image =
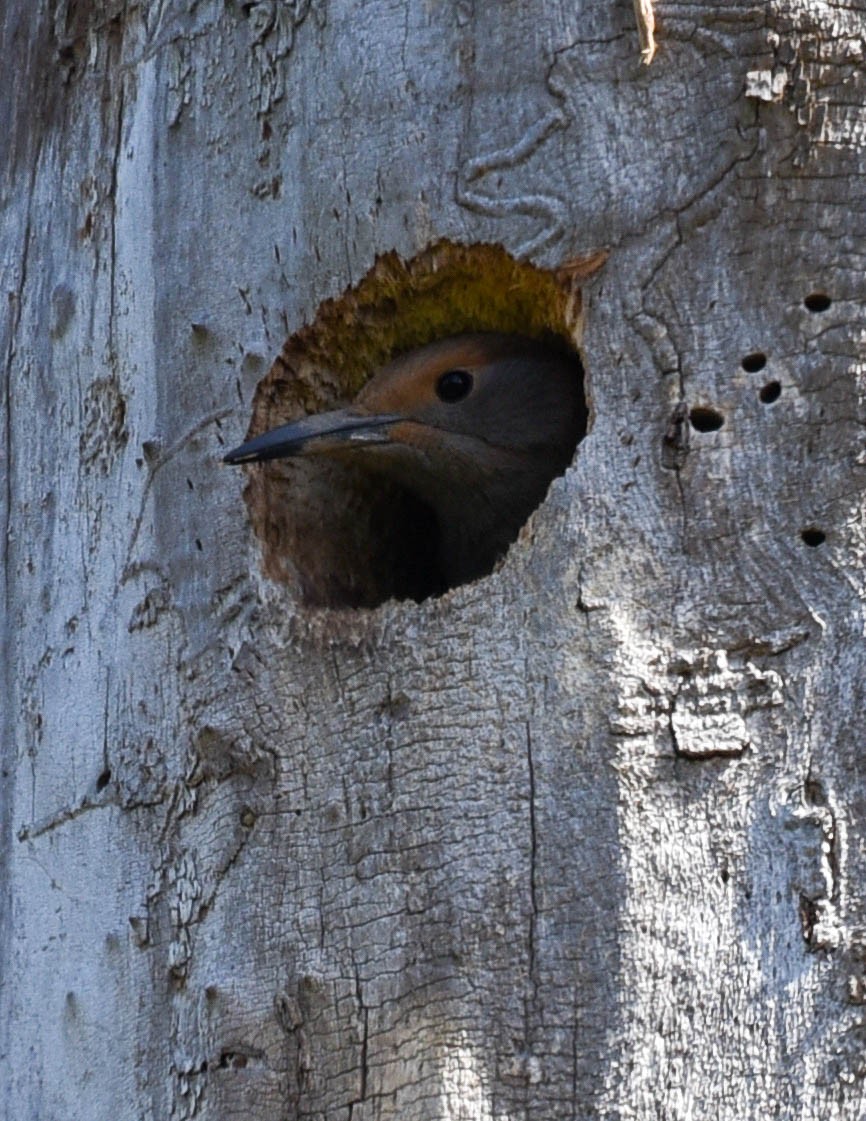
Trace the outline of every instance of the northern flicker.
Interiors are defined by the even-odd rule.
[[[551,480],[566,469],[587,426],[582,366],[576,353],[559,343],[544,343],[517,335],[478,333],[450,337],[408,352],[390,362],[370,379],[349,407],[311,416],[259,435],[226,454],[225,463],[242,464],[287,457],[326,457],[399,486],[429,509],[431,567],[437,574],[426,594],[470,581],[490,571],[546,493]]]

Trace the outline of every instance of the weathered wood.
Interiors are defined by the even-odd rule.
[[[859,723],[864,706],[863,468],[864,10],[798,2],[656,5],[657,56],[643,67],[631,3],[218,2],[49,4],[7,0],[2,12],[0,227],[4,594],[0,1114],[11,1119],[217,1118],[421,1121],[783,1117],[857,1121],[864,1115],[866,804]],[[255,388],[288,337],[392,250],[408,259],[442,237],[456,243],[494,242],[549,269],[606,249],[605,267],[586,282],[584,351],[593,420],[590,434],[497,573],[437,600],[357,612],[305,609],[289,587],[264,578],[238,475],[217,465],[222,451],[245,435]]]

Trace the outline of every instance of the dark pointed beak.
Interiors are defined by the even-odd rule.
[[[389,427],[405,418],[390,414],[365,415],[345,409],[310,416],[296,422],[272,430],[250,440],[227,453],[222,461],[231,465],[311,454],[321,454],[348,447],[389,442]]]

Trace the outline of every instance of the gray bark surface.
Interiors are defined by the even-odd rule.
[[[2,12],[0,223],[4,597],[0,978],[0,1114],[10,1121],[225,1118],[354,1121],[765,1118],[859,1121],[866,1111],[866,785],[864,781],[864,268],[864,3],[656,4],[654,62],[642,65],[632,2],[349,2],[5,2]],[[287,338],[393,249],[407,260],[438,239],[493,243],[548,268],[605,247],[609,260],[583,291],[592,431],[497,573],[436,600],[355,612],[305,608],[290,587],[266,579],[242,495],[244,478],[218,461],[246,433],[254,390]],[[693,427],[691,409],[722,422],[714,431]]]

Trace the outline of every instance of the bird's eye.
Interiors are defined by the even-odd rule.
[[[442,374],[436,384],[436,392],[441,401],[448,403],[455,403],[465,398],[471,390],[473,385],[473,377],[468,371],[460,369],[452,369]]]

